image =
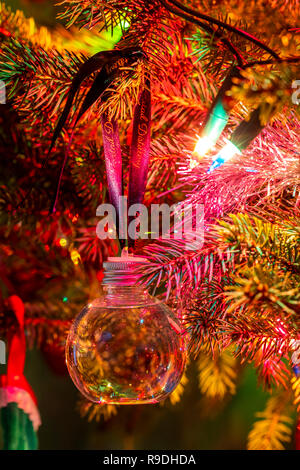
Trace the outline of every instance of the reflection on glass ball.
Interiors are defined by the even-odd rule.
[[[66,355],[69,372],[73,381],[82,394],[91,401],[106,404],[137,404],[154,403],[163,399],[177,387],[184,370],[186,357],[184,341],[178,321],[167,306],[145,293],[135,292],[135,288],[131,288],[130,295],[122,293],[118,296],[114,292],[113,299],[109,296],[97,299],[92,303],[85,307],[75,320],[69,334],[66,347]]]

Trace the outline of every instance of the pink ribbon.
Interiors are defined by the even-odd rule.
[[[149,84],[140,94],[134,113],[133,128],[131,148],[130,173],[129,178],[129,206],[138,203],[142,203],[144,196],[146,185],[149,161],[150,147],[151,115],[151,96]]]
[[[142,203],[145,193],[149,161],[150,147],[151,117],[151,99],[150,84],[148,80],[146,85],[140,94],[134,112],[129,175],[129,206],[138,203]],[[116,224],[117,231],[121,245],[124,246],[124,238],[127,238],[128,215],[123,213],[123,209],[120,205],[120,198],[123,194],[123,178],[121,149],[119,137],[118,125],[114,118],[110,118],[109,113],[105,112],[101,118],[106,169],[107,175],[109,196],[111,204],[115,207],[117,217]],[[130,246],[133,241],[129,241]]]

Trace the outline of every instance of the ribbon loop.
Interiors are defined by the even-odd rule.
[[[129,178],[129,206],[138,203],[142,203],[146,187],[146,183],[149,163],[150,146],[151,100],[150,84],[147,80],[146,86],[139,95],[138,102],[135,108],[134,114],[133,129],[131,148],[130,175]]]
[[[133,132],[131,146],[128,193],[129,207],[138,203],[142,203],[144,197],[149,163],[151,122],[151,98],[150,83],[147,79],[145,85],[139,96],[134,110],[133,125]],[[126,209],[126,214],[124,214],[124,204],[122,204],[123,186],[122,160],[120,143],[117,123],[114,119],[109,117],[109,113],[105,112],[101,117],[104,151],[110,201],[114,206],[117,214],[116,229],[122,249],[125,245],[124,239],[128,239],[128,235],[127,231],[128,221],[127,206]],[[128,240],[128,245],[131,246],[135,240]]]
[[[115,207],[116,213],[116,228],[121,226],[124,232],[122,212],[121,214],[120,199],[123,193],[123,177],[122,164],[121,147],[119,137],[118,123],[115,118],[111,118],[108,111],[105,111],[101,117],[101,121],[105,161],[109,196],[111,204]],[[118,233],[121,246],[124,247],[124,239],[120,235],[120,230],[122,234],[122,229],[120,229]]]

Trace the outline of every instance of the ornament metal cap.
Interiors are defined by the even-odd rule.
[[[140,273],[137,272],[138,267],[148,262],[148,258],[128,254],[127,250],[123,249],[121,257],[109,257],[106,262],[103,263],[104,270],[104,274],[103,285],[108,285],[106,284],[121,286],[129,286],[136,285],[140,277]]]

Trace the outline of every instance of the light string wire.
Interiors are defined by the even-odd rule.
[[[202,29],[208,33],[219,38],[227,47],[234,56],[240,66],[244,64],[245,60],[241,54],[233,44],[219,32],[215,30],[210,26],[201,21],[198,20],[192,17],[194,16],[198,16],[191,13],[187,14],[183,12],[181,8],[176,5],[174,5],[177,9],[176,9],[171,6],[169,6],[165,0],[160,0],[161,4],[170,12],[188,21],[197,25]],[[176,11],[179,8],[180,11]]]
[[[183,5],[176,0],[160,0],[163,5],[164,5],[169,11],[170,7],[167,3],[167,1],[180,10],[190,15],[213,24],[214,24],[240,36],[255,44],[267,52],[276,59],[280,59],[280,57],[277,53],[255,37],[244,31],[228,24],[224,22],[209,16],[201,13]],[[182,15],[180,13],[178,16]]]

